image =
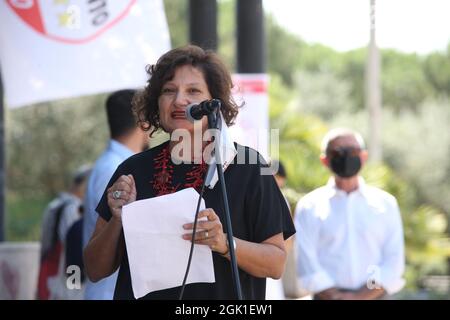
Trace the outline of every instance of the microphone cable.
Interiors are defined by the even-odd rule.
[[[199,195],[196,211],[194,219],[194,224],[192,234],[192,238],[189,256],[187,265],[184,278],[181,287],[179,296],[179,300],[182,300],[186,283],[189,272],[192,259],[195,242],[195,237],[197,226],[197,222],[199,211],[200,206],[203,194],[204,194],[206,180],[208,175],[209,169],[209,167],[205,174],[203,183],[201,191]]]

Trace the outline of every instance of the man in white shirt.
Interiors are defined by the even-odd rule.
[[[134,154],[142,151],[148,147],[148,134],[141,130],[133,113],[131,104],[135,91],[133,90],[122,90],[113,93],[108,98],[106,104],[106,109],[109,129],[111,138],[106,149],[103,153],[97,160],[94,166],[89,179],[86,194],[84,200],[85,212],[83,220],[83,248],[87,245],[94,231],[98,215],[95,210],[101,198],[110,179],[117,168],[123,161]],[[86,278],[85,300],[112,300],[116,283],[118,270],[114,274],[96,283],[92,283]]]
[[[298,251],[297,271],[301,285],[313,294],[315,299],[375,299],[398,292],[404,285],[403,277],[405,260],[403,231],[401,217],[396,199],[386,192],[374,187],[366,185],[364,181],[358,174],[368,157],[361,135],[349,129],[334,129],[327,134],[322,142],[321,162],[333,172],[333,176],[326,185],[315,190],[304,196],[297,204],[295,217],[296,229],[296,243]]]

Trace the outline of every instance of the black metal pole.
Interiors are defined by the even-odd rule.
[[[265,73],[266,67],[266,57],[264,23],[264,14],[262,0],[237,0],[237,73]]]
[[[217,50],[217,5],[216,0],[190,0],[189,7],[189,21],[190,27],[189,38],[191,43],[199,46],[205,49]]]
[[[230,261],[232,270],[232,275],[236,296],[238,300],[243,300],[239,274],[235,253],[233,235],[230,212],[225,181],[222,164],[222,160],[220,156],[220,146],[216,144],[215,153],[216,165],[216,169],[218,173],[218,179],[221,187],[223,204],[225,212],[225,227],[227,234],[227,239],[229,246]],[[220,126],[220,109],[218,109],[217,113],[211,113],[207,115],[208,121],[208,127],[211,129],[217,129],[221,130]]]
[[[1,74],[1,68],[0,71],[0,242],[5,241],[5,142],[4,131],[5,133],[4,126],[4,113],[3,84]]]

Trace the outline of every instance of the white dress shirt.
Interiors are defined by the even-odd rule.
[[[404,241],[401,217],[396,199],[391,195],[377,188],[366,185],[363,179],[359,178],[359,188],[349,194],[337,188],[332,177],[326,186],[321,187],[304,196],[297,204],[295,220],[296,228],[296,243],[298,251],[297,271],[301,285],[307,290],[313,293],[317,293],[331,287],[354,290],[366,285],[370,288],[380,286],[386,290],[388,294],[392,294],[400,290],[405,283],[402,277],[404,270]]]
[[[83,219],[83,248],[87,245],[95,229],[98,214],[95,210],[106,188],[109,181],[119,165],[126,159],[134,154],[131,150],[124,145],[114,140],[110,140],[108,147],[103,154],[99,157],[94,166],[90,175],[84,201],[84,205],[85,211]],[[118,270],[114,274],[95,283],[90,282],[88,278],[86,281],[85,300],[112,300],[117,279]]]

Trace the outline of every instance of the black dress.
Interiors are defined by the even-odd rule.
[[[224,172],[230,209],[233,232],[234,237],[244,240],[259,243],[277,234],[283,232],[285,240],[293,235],[295,230],[287,205],[272,175],[261,175],[260,170],[265,164],[259,160],[254,164],[248,164],[248,159],[261,159],[253,149],[237,145],[238,155]],[[200,191],[207,165],[201,164],[190,164],[174,165],[170,159],[168,142],[161,145],[130,157],[120,165],[112,177],[107,187],[108,188],[122,175],[132,174],[136,184],[137,200],[144,199],[175,192],[188,187],[193,187]],[[214,268],[216,283],[195,283],[186,285],[183,299],[235,299],[230,261],[213,251]],[[265,299],[266,279],[255,277],[240,269],[239,270],[243,299]],[[120,268],[113,299],[134,299],[127,253],[125,252]],[[207,208],[213,208],[220,219],[225,229],[224,211],[221,197],[220,184],[216,183],[213,189],[206,188],[203,197]],[[177,287],[149,293],[141,299],[177,299],[181,288]],[[107,221],[112,217],[108,206],[105,192],[96,210],[101,217]],[[236,158],[240,163],[244,158],[241,152],[245,152],[246,164],[236,164]]]

